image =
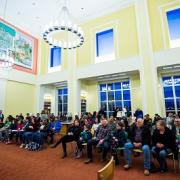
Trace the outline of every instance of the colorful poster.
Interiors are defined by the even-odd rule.
[[[31,70],[26,72],[30,72],[35,73],[36,65],[33,64],[36,63],[37,59],[37,49],[36,51],[37,45],[37,39],[33,38],[32,36],[27,34],[15,27],[10,25],[10,24],[3,21],[0,21],[0,59],[4,57],[5,56],[9,55],[14,58],[16,67],[18,67],[16,69],[27,71],[22,68],[28,69]]]
[[[33,44],[32,40],[29,39],[22,34],[18,32],[17,33],[14,40],[14,44],[15,58],[15,63],[18,65],[23,66],[29,68],[33,69],[32,68],[33,58]]]

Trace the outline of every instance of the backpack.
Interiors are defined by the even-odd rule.
[[[40,151],[42,149],[40,144],[39,144],[35,142],[30,142],[28,145],[27,149],[30,151]]]

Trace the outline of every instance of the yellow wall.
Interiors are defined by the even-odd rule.
[[[178,2],[175,0],[148,0],[148,8],[149,12],[150,20],[152,35],[153,47],[154,51],[159,51],[166,48],[169,48],[169,38],[167,22],[166,15],[165,15],[167,10],[170,9],[174,9],[178,7],[180,7],[180,1]],[[161,11],[162,13],[162,19],[161,16]],[[164,38],[164,42],[163,44],[163,40]],[[164,36],[163,34],[164,32]]]
[[[79,67],[87,65],[92,64],[95,62],[96,46],[96,40],[95,42],[96,33],[102,31],[106,29],[113,28],[114,30],[114,39],[115,55],[115,59],[126,58],[138,55],[138,51],[137,34],[135,16],[135,11],[134,6],[130,6],[130,7],[123,9],[120,10],[114,13],[112,13],[103,17],[98,18],[88,22],[82,25],[81,26],[85,34],[85,42],[83,46],[77,50],[77,66]]]
[[[97,111],[98,109],[98,101],[99,103],[98,96],[99,98],[98,93],[98,85],[96,81],[90,81],[88,82],[87,83],[87,111],[90,112]]]
[[[138,108],[142,109],[142,95],[140,83],[140,79],[138,74],[134,75],[133,74],[130,78],[131,86],[131,94],[132,110],[133,112]]]
[[[24,113],[30,112],[35,113],[36,100],[35,91],[35,86],[33,85],[22,83],[17,82],[13,81],[8,81],[7,84],[6,99],[5,110],[5,114],[7,115],[12,114],[10,115],[15,115],[21,113],[26,114]]]

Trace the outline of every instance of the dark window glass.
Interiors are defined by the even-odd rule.
[[[165,98],[169,98],[173,97],[173,90],[172,86],[168,86],[170,87],[164,87],[164,96]]]

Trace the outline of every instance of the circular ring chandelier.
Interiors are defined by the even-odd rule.
[[[61,13],[61,17],[59,21],[57,20],[53,23],[52,21],[48,26],[47,24],[44,30],[43,37],[43,38],[48,45],[55,47],[59,47],[63,49],[74,49],[79,47],[83,45],[84,41],[84,36],[83,32],[80,27],[76,26],[78,25],[71,22],[69,12],[66,6],[64,5],[62,8]],[[59,32],[69,32],[76,37],[74,41],[74,39],[70,41],[69,39],[66,41],[57,40],[57,39],[53,37],[54,34]]]

